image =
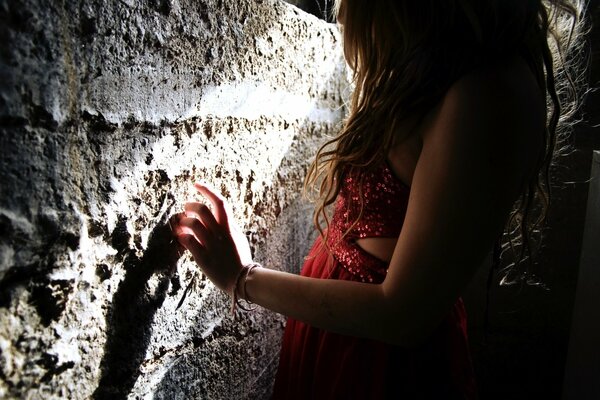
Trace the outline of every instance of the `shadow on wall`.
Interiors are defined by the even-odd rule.
[[[111,309],[107,316],[106,324],[109,328],[103,358],[101,362],[101,375],[98,386],[92,397],[96,399],[126,399],[140,373],[140,367],[145,355],[152,329],[153,317],[165,300],[170,281],[176,270],[176,264],[180,256],[180,251],[174,239],[169,225],[166,220],[169,216],[165,213],[156,228],[151,232],[147,248],[140,260],[134,251],[128,248],[129,235],[125,226],[125,221],[121,220],[115,230],[121,234],[113,236],[113,246],[119,251],[118,255],[127,271],[113,298]],[[154,273],[159,275],[158,284],[153,293],[149,292],[147,284]]]

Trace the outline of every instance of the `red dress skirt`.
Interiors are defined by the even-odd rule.
[[[466,316],[462,300],[458,299],[451,311],[429,338],[417,348],[408,349],[374,340],[342,335],[316,328],[291,318],[287,321],[273,395],[275,400],[319,399],[477,399],[476,386],[467,341]],[[391,208],[403,216],[406,208],[408,188],[402,186],[387,167],[383,167],[366,178],[367,185],[361,194],[366,200],[362,219],[366,223],[356,225],[353,234],[342,237],[345,227],[353,221],[349,198],[354,195],[353,179],[347,177],[339,198],[330,227],[329,242],[333,251],[328,251],[319,237],[306,259],[300,275],[309,277],[378,283],[384,280],[387,265],[363,251],[353,243],[355,237],[389,236],[390,227],[374,225],[373,220],[398,222],[398,214],[392,218],[382,218],[383,213],[389,217]]]

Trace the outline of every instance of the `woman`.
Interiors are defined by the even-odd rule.
[[[576,18],[576,9],[561,1],[519,0],[339,0],[335,6],[343,32],[345,56],[354,74],[355,88],[349,116],[339,136],[321,148],[307,176],[307,187],[317,187],[316,224],[321,234],[308,256],[300,276],[240,262],[249,251],[246,240],[233,239],[223,199],[203,184],[196,187],[213,205],[214,216],[206,205],[192,201],[176,219],[176,236],[215,285],[231,295],[234,304],[241,298],[290,317],[286,328],[274,396],[282,399],[367,398],[472,399],[477,397],[466,337],[466,318],[460,295],[505,229],[520,236],[525,250],[537,220],[535,210],[543,217],[547,201],[547,171],[554,152],[560,109],[552,55],[547,39],[554,17],[569,14]],[[327,219],[326,207],[334,205],[332,220]]]

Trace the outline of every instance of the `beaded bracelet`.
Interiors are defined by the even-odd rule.
[[[254,262],[251,263],[243,266],[238,275],[236,279],[235,285],[233,291],[231,311],[232,315],[236,313],[235,312],[236,306],[245,311],[250,311],[255,310],[257,306],[253,303],[247,299],[247,294],[246,290],[247,280],[248,277],[252,272],[255,268],[262,268],[261,264]],[[240,283],[242,276],[244,276],[244,279],[242,287],[242,292],[244,299],[239,299],[237,294]],[[249,306],[249,307],[242,304],[240,300],[244,300]]]

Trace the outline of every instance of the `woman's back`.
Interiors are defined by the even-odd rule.
[[[450,109],[464,109],[469,114],[469,104],[451,104],[460,102],[477,104],[469,117],[490,119],[484,123],[497,127],[501,134],[494,135],[490,132],[481,132],[481,136],[489,141],[487,145],[474,151],[488,151],[495,178],[491,178],[495,185],[506,188],[499,193],[499,202],[512,204],[534,172],[535,163],[542,150],[542,135],[545,125],[545,102],[534,76],[522,58],[517,56],[503,62],[474,72],[458,80],[450,89],[442,102]],[[413,176],[422,148],[423,138],[428,136],[433,126],[447,123],[443,120],[457,115],[440,115],[441,104],[428,113],[421,123],[414,130],[409,138],[390,150],[388,160],[393,173],[403,182],[411,186]],[[390,261],[398,238],[362,238],[357,240],[357,244],[364,250],[382,260]],[[486,116],[476,115],[480,107],[489,111]],[[409,124],[404,129],[412,129]]]

